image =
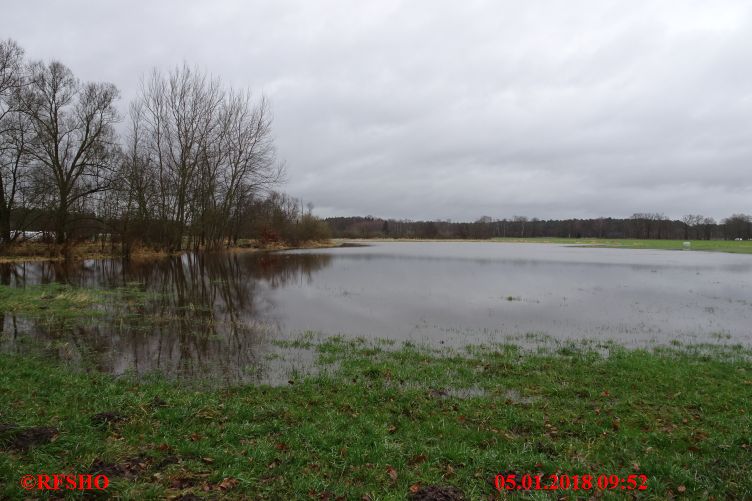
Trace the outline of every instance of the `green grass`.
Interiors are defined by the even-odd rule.
[[[645,498],[665,499],[671,495],[691,499],[752,498],[752,370],[751,353],[740,348],[687,347],[635,351],[592,343],[561,345],[547,351],[528,352],[506,345],[438,353],[408,345],[400,347],[335,338],[313,341],[310,336],[303,341],[318,352],[323,371],[314,376],[296,378],[283,388],[246,386],[220,389],[188,387],[158,379],[142,380],[78,373],[40,358],[0,355],[0,423],[14,423],[20,427],[51,426],[60,431],[55,440],[23,450],[14,449],[0,431],[0,478],[8,480],[0,488],[0,499],[23,499],[26,494],[16,484],[23,474],[36,473],[111,471],[108,493],[126,499],[157,499],[188,494],[209,498],[266,499],[404,499],[413,485],[448,484],[461,488],[469,499],[487,499],[494,491],[488,480],[498,473],[645,474],[649,479]],[[107,424],[93,422],[92,415],[107,411],[121,412],[124,420]],[[529,493],[521,498],[545,499],[548,493]],[[576,495],[561,491],[551,498]]]
[[[105,305],[111,305],[109,315],[126,306],[141,305],[155,295],[142,291],[138,284],[130,284],[126,286],[109,289],[83,288],[57,283],[19,287],[0,285],[0,311],[34,320],[46,326],[64,327],[84,323],[93,319],[99,319],[108,314]]]
[[[79,317],[83,315],[96,313],[96,305],[102,298],[103,291],[98,289],[75,288],[71,286],[55,283],[50,284],[21,287],[15,287],[0,285],[0,310],[10,313],[15,313],[33,317],[48,315],[71,317]]]
[[[631,239],[600,239],[550,238],[494,238],[493,241],[515,243],[548,243],[590,246],[613,248],[644,249],[682,250],[685,240],[653,240]],[[752,241],[698,240],[691,240],[691,250],[734,253],[752,254]]]

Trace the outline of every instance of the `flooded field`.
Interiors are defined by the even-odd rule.
[[[289,342],[310,331],[330,335],[384,339],[458,348],[473,343],[518,342],[530,344],[545,336],[561,340],[591,338],[633,346],[678,342],[752,345],[752,256],[695,252],[582,248],[554,245],[453,242],[377,243],[368,246],[271,253],[192,254],[150,261],[124,263],[118,260],[85,261],[71,264],[43,262],[0,266],[0,282],[15,287],[58,282],[93,289],[128,288],[144,299],[131,302],[114,295],[102,303],[104,313],[82,323],[44,322],[5,312],[0,345],[6,351],[41,349],[90,368],[118,374],[159,372],[174,377],[206,377],[228,381],[284,381],[292,369],[309,367],[314,354]]]

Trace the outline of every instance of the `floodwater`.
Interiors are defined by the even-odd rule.
[[[306,331],[350,337],[381,338],[457,348],[472,343],[525,342],[543,335],[556,339],[602,339],[634,347],[672,342],[752,345],[752,256],[688,251],[603,249],[543,244],[519,244],[460,242],[411,242],[272,253],[192,254],[148,261],[92,260],[75,263],[31,263],[0,266],[0,283],[16,286],[55,282],[98,288],[135,287],[151,294],[145,304],[114,302],[103,307],[130,314],[101,318],[84,325],[53,327],[9,314],[3,315],[0,348],[20,352],[34,345],[63,358],[115,374],[159,372],[177,378],[217,378],[227,381],[285,381],[289,370],[310,365],[313,353],[288,349],[284,364],[279,361],[279,341],[293,339]]]

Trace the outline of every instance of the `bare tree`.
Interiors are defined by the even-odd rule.
[[[519,235],[521,238],[525,238],[525,226],[528,221],[528,218],[524,216],[513,216],[512,221],[520,227],[520,231]]]
[[[17,110],[15,96],[26,83],[26,79],[22,49],[12,40],[0,41],[0,243],[6,244],[14,240],[18,233],[11,234],[11,217],[19,202],[23,202],[23,196],[26,192],[26,184],[29,162],[27,146],[30,138],[30,123]]]
[[[29,144],[33,137],[33,132],[31,122],[27,116],[21,113],[14,111],[6,114],[2,121],[4,129],[0,138],[0,243],[9,243],[15,240],[19,235],[21,231],[11,231],[11,218],[15,216],[15,230],[21,230],[25,228],[33,201],[37,198],[33,191],[34,187],[31,182],[32,176],[32,159],[29,153]]]
[[[713,229],[717,224],[715,220],[711,217],[705,217],[702,221],[701,225],[703,233],[704,240],[711,240],[713,237]]]
[[[749,240],[752,236],[752,216],[745,214],[735,214],[723,221],[725,233],[725,237],[728,239],[738,239]]]
[[[134,198],[140,203],[152,198],[144,196],[148,191],[156,193],[153,213],[163,228],[162,243],[173,250],[188,246],[218,246],[236,239],[244,204],[248,204],[256,193],[267,190],[281,180],[282,170],[276,161],[271,132],[271,116],[268,104],[263,98],[256,104],[249,93],[223,89],[219,80],[184,65],[166,76],[156,71],[144,82],[139,100],[132,108],[132,132],[127,155],[134,174],[130,186],[135,187]]]
[[[684,239],[689,241],[691,234],[691,230],[694,230],[695,238],[700,238],[700,226],[703,222],[704,218],[702,215],[697,215],[689,214],[682,217],[681,220],[684,225]]]
[[[184,65],[164,75],[156,70],[142,84],[141,96],[130,108],[130,129],[121,146],[114,127],[119,117],[114,105],[119,91],[108,83],[82,83],[60,62],[25,64],[22,49],[12,41],[0,41],[0,216],[0,243],[10,242],[20,231],[23,215],[41,216],[36,228],[53,229],[57,243],[66,244],[88,228],[102,237],[120,237],[127,253],[130,242],[141,239],[177,250],[189,245],[215,247],[237,241],[258,200],[276,207],[285,225],[300,223],[302,204],[291,204],[291,198],[270,196],[271,189],[283,180],[283,166],[277,162],[271,130],[272,119],[269,104],[263,97],[256,99],[248,92],[224,88],[218,79]]]
[[[46,174],[45,191],[54,214],[54,227],[57,243],[67,243],[72,229],[72,212],[85,204],[87,197],[108,188],[110,180],[109,174],[117,148],[114,125],[119,118],[114,103],[118,96],[118,92],[114,85],[106,83],[81,83],[66,66],[59,62],[54,61],[48,64],[38,62],[30,65],[30,83],[18,93],[19,109],[30,118],[34,136],[29,145],[29,153]]]
[[[143,131],[149,156],[153,161],[157,170],[157,179],[159,196],[157,208],[159,217],[164,223],[171,222],[165,229],[169,246],[174,249],[182,248],[185,230],[190,221],[195,183],[201,164],[205,167],[212,161],[208,156],[214,153],[210,147],[214,140],[218,124],[217,115],[223,99],[223,94],[217,80],[184,65],[165,76],[155,69],[148,81],[143,84],[140,101],[143,109],[139,126]]]
[[[112,223],[118,225],[117,231],[121,238],[124,252],[127,256],[134,240],[150,242],[159,240],[164,229],[163,221],[159,216],[159,183],[156,165],[144,129],[145,122],[143,118],[144,108],[142,102],[138,101],[130,104],[130,114],[129,131],[123,142],[117,178],[116,190],[120,203],[120,211],[116,214],[117,220]]]
[[[0,40],[0,121],[13,109],[10,104],[12,95],[24,85],[23,64],[23,57],[24,53],[23,49],[12,40]],[[4,131],[0,122],[0,132]]]
[[[242,203],[249,200],[258,193],[269,189],[281,181],[283,174],[282,166],[275,161],[275,152],[271,134],[271,115],[267,101],[263,97],[258,105],[254,105],[248,92],[240,94],[230,93],[224,108],[226,129],[223,134],[222,147],[227,152],[225,163],[220,174],[217,197],[219,204],[218,211],[219,219],[213,239],[216,243],[226,235],[235,234]]]

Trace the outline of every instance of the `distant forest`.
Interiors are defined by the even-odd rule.
[[[325,220],[333,236],[339,238],[380,238],[469,239],[546,237],[553,238],[619,238],[652,239],[718,240],[752,239],[752,216],[744,214],[735,214],[719,223],[712,218],[696,215],[687,215],[676,221],[655,213],[637,213],[629,218],[623,219],[611,218],[547,220],[517,216],[510,219],[496,219],[485,216],[474,222],[428,221],[415,221],[384,219],[371,216],[361,217],[333,217]]]

